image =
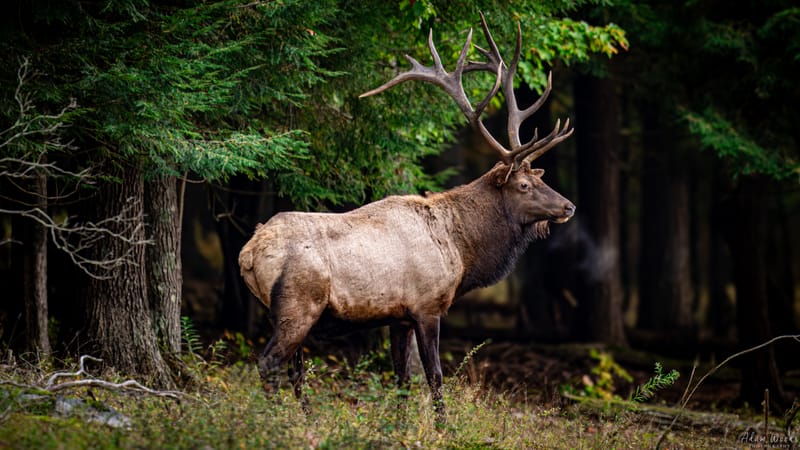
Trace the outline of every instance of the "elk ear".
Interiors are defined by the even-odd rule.
[[[537,168],[531,170],[531,174],[536,177],[541,178],[544,174],[545,173],[544,169]]]
[[[491,181],[496,187],[500,187],[506,184],[511,176],[513,171],[513,167],[500,163],[499,163],[493,168],[493,172],[491,176]]]

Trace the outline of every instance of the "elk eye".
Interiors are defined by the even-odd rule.
[[[520,189],[524,191],[527,191],[529,188],[529,184],[524,182],[520,184]]]

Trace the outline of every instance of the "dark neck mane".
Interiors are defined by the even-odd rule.
[[[536,236],[542,234],[542,226],[535,224],[516,224],[505,209],[502,190],[493,185],[491,175],[493,170],[469,184],[461,186],[441,194],[439,200],[452,217],[452,238],[461,255],[464,266],[464,273],[456,292],[457,297],[475,288],[488,286],[495,283],[507,275],[513,268],[516,261]]]

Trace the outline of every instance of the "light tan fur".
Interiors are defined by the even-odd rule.
[[[272,307],[275,293],[287,297],[286,289],[300,290],[300,298],[283,300],[293,305],[283,305],[298,314],[327,309],[334,316],[349,321],[373,321],[395,318],[444,315],[458,291],[492,283],[510,269],[509,253],[515,258],[533,237],[525,234],[541,234],[542,224],[564,214],[565,199],[547,187],[541,180],[541,172],[527,169],[516,172],[512,179],[499,186],[497,180],[507,173],[506,166],[499,164],[491,171],[471,184],[443,193],[434,193],[427,196],[392,196],[346,213],[280,213],[265,224],[258,226],[254,235],[241,251],[239,258],[241,273],[250,290],[268,307]],[[302,292],[320,292],[325,298],[310,298]],[[465,276],[477,278],[468,286],[461,286]],[[528,192],[519,190],[523,182],[529,186]],[[308,309],[301,302],[309,302]]]
[[[441,314],[448,308],[463,270],[459,252],[450,240],[439,237],[448,234],[448,220],[443,220],[436,200],[417,196],[388,197],[345,214],[307,213],[283,213],[275,216],[265,225],[259,226],[255,234],[242,250],[239,261],[244,279],[251,290],[266,306],[270,307],[272,289],[279,277],[285,277],[284,284],[295,280],[307,283],[324,283],[330,286],[328,299],[321,299],[335,316],[347,320],[360,321],[399,318],[408,314]],[[309,272],[315,273],[314,279],[309,279]]]

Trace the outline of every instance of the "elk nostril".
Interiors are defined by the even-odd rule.
[[[571,203],[567,203],[564,208],[565,214],[569,215],[569,216],[573,215],[576,209],[575,205]]]

